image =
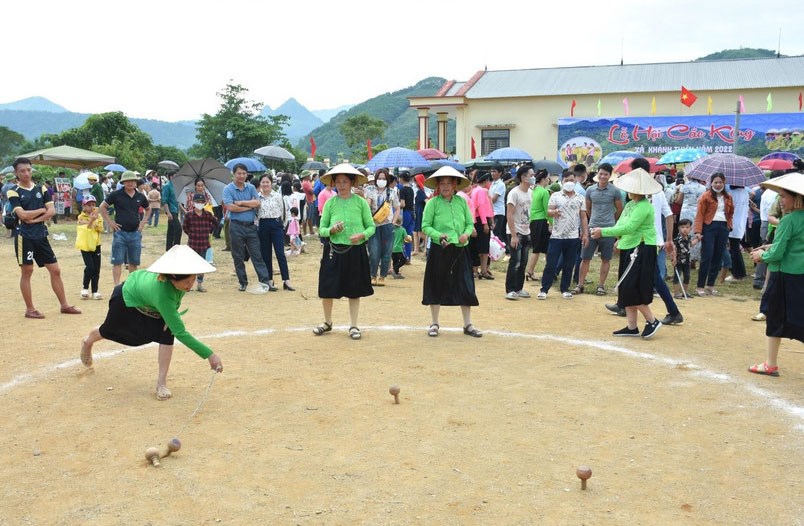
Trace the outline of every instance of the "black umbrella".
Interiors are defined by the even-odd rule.
[[[533,167],[535,171],[542,170],[546,170],[550,174],[556,175],[560,175],[563,173],[564,167],[556,161],[552,161],[544,159],[537,161],[533,162]]]
[[[302,170],[306,169],[313,170],[327,170],[330,168],[325,164],[318,161],[308,161],[301,166]]]
[[[222,201],[222,190],[224,186],[232,181],[232,173],[227,167],[218,161],[210,158],[205,159],[189,161],[182,166],[175,174],[172,180],[173,185],[178,195],[182,195],[178,191],[195,183],[196,179],[202,179],[215,200],[220,204]]]

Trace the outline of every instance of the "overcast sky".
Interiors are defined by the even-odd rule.
[[[804,11],[795,0],[668,0],[552,1],[496,0],[489,2],[446,0],[401,0],[397,2],[353,0],[194,1],[174,0],[139,0],[135,2],[30,0],[4,3],[1,103],[41,95],[75,112],[124,111],[128,116],[168,120],[195,119],[203,113],[214,113],[220,104],[216,94],[231,80],[249,89],[249,98],[275,108],[292,96],[312,111],[357,103],[386,92],[399,90],[431,75],[464,82],[486,66],[491,70],[618,64],[622,55],[626,63],[687,61],[722,49],[744,47],[776,49],[781,29],[781,52],[790,55],[804,54]]]

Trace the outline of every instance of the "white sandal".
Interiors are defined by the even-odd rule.
[[[160,401],[164,401],[172,397],[172,393],[166,386],[162,385],[157,387],[156,392],[156,398]]]

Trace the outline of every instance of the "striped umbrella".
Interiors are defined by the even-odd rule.
[[[689,164],[685,174],[688,178],[707,182],[714,173],[721,173],[725,175],[727,184],[740,187],[749,187],[754,186],[766,180],[763,171],[748,158],[732,154],[717,153],[706,156]]]
[[[395,147],[381,151],[372,157],[366,165],[369,170],[374,171],[381,168],[399,168],[403,167],[408,168],[429,167],[430,163],[417,152],[406,148],[398,147]]]

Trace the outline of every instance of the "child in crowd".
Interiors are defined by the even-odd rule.
[[[96,198],[88,193],[83,199],[82,210],[77,219],[77,234],[75,246],[80,250],[85,265],[81,293],[82,299],[89,299],[91,289],[93,299],[99,300],[104,299],[98,290],[99,277],[101,264],[101,233],[104,229],[103,221],[96,206]]]
[[[302,252],[303,244],[300,233],[299,210],[296,206],[290,208],[291,217],[288,223],[286,232],[290,241],[290,256],[297,256]]]
[[[402,225],[402,218],[398,217],[394,224],[394,236],[392,252],[392,262],[393,266],[392,275],[394,279],[403,279],[406,277],[400,274],[401,267],[408,263],[404,253],[405,243],[409,243],[412,241],[412,237],[408,234],[406,230]]]
[[[691,248],[697,244],[699,240],[690,238],[690,233],[693,222],[689,219],[685,218],[680,220],[678,224],[678,229],[679,233],[674,240],[676,254],[675,271],[673,278],[674,297],[678,299],[693,297],[686,293],[690,280],[691,256]],[[679,281],[679,275],[683,276],[683,293]]]
[[[211,211],[205,209],[207,198],[205,194],[201,193],[195,193],[192,198],[193,208],[185,216],[182,227],[188,238],[187,245],[203,258],[205,258],[210,245],[209,237],[217,226],[217,220],[214,216]],[[205,292],[208,290],[204,286],[204,274],[198,274],[196,283],[198,292]]]

